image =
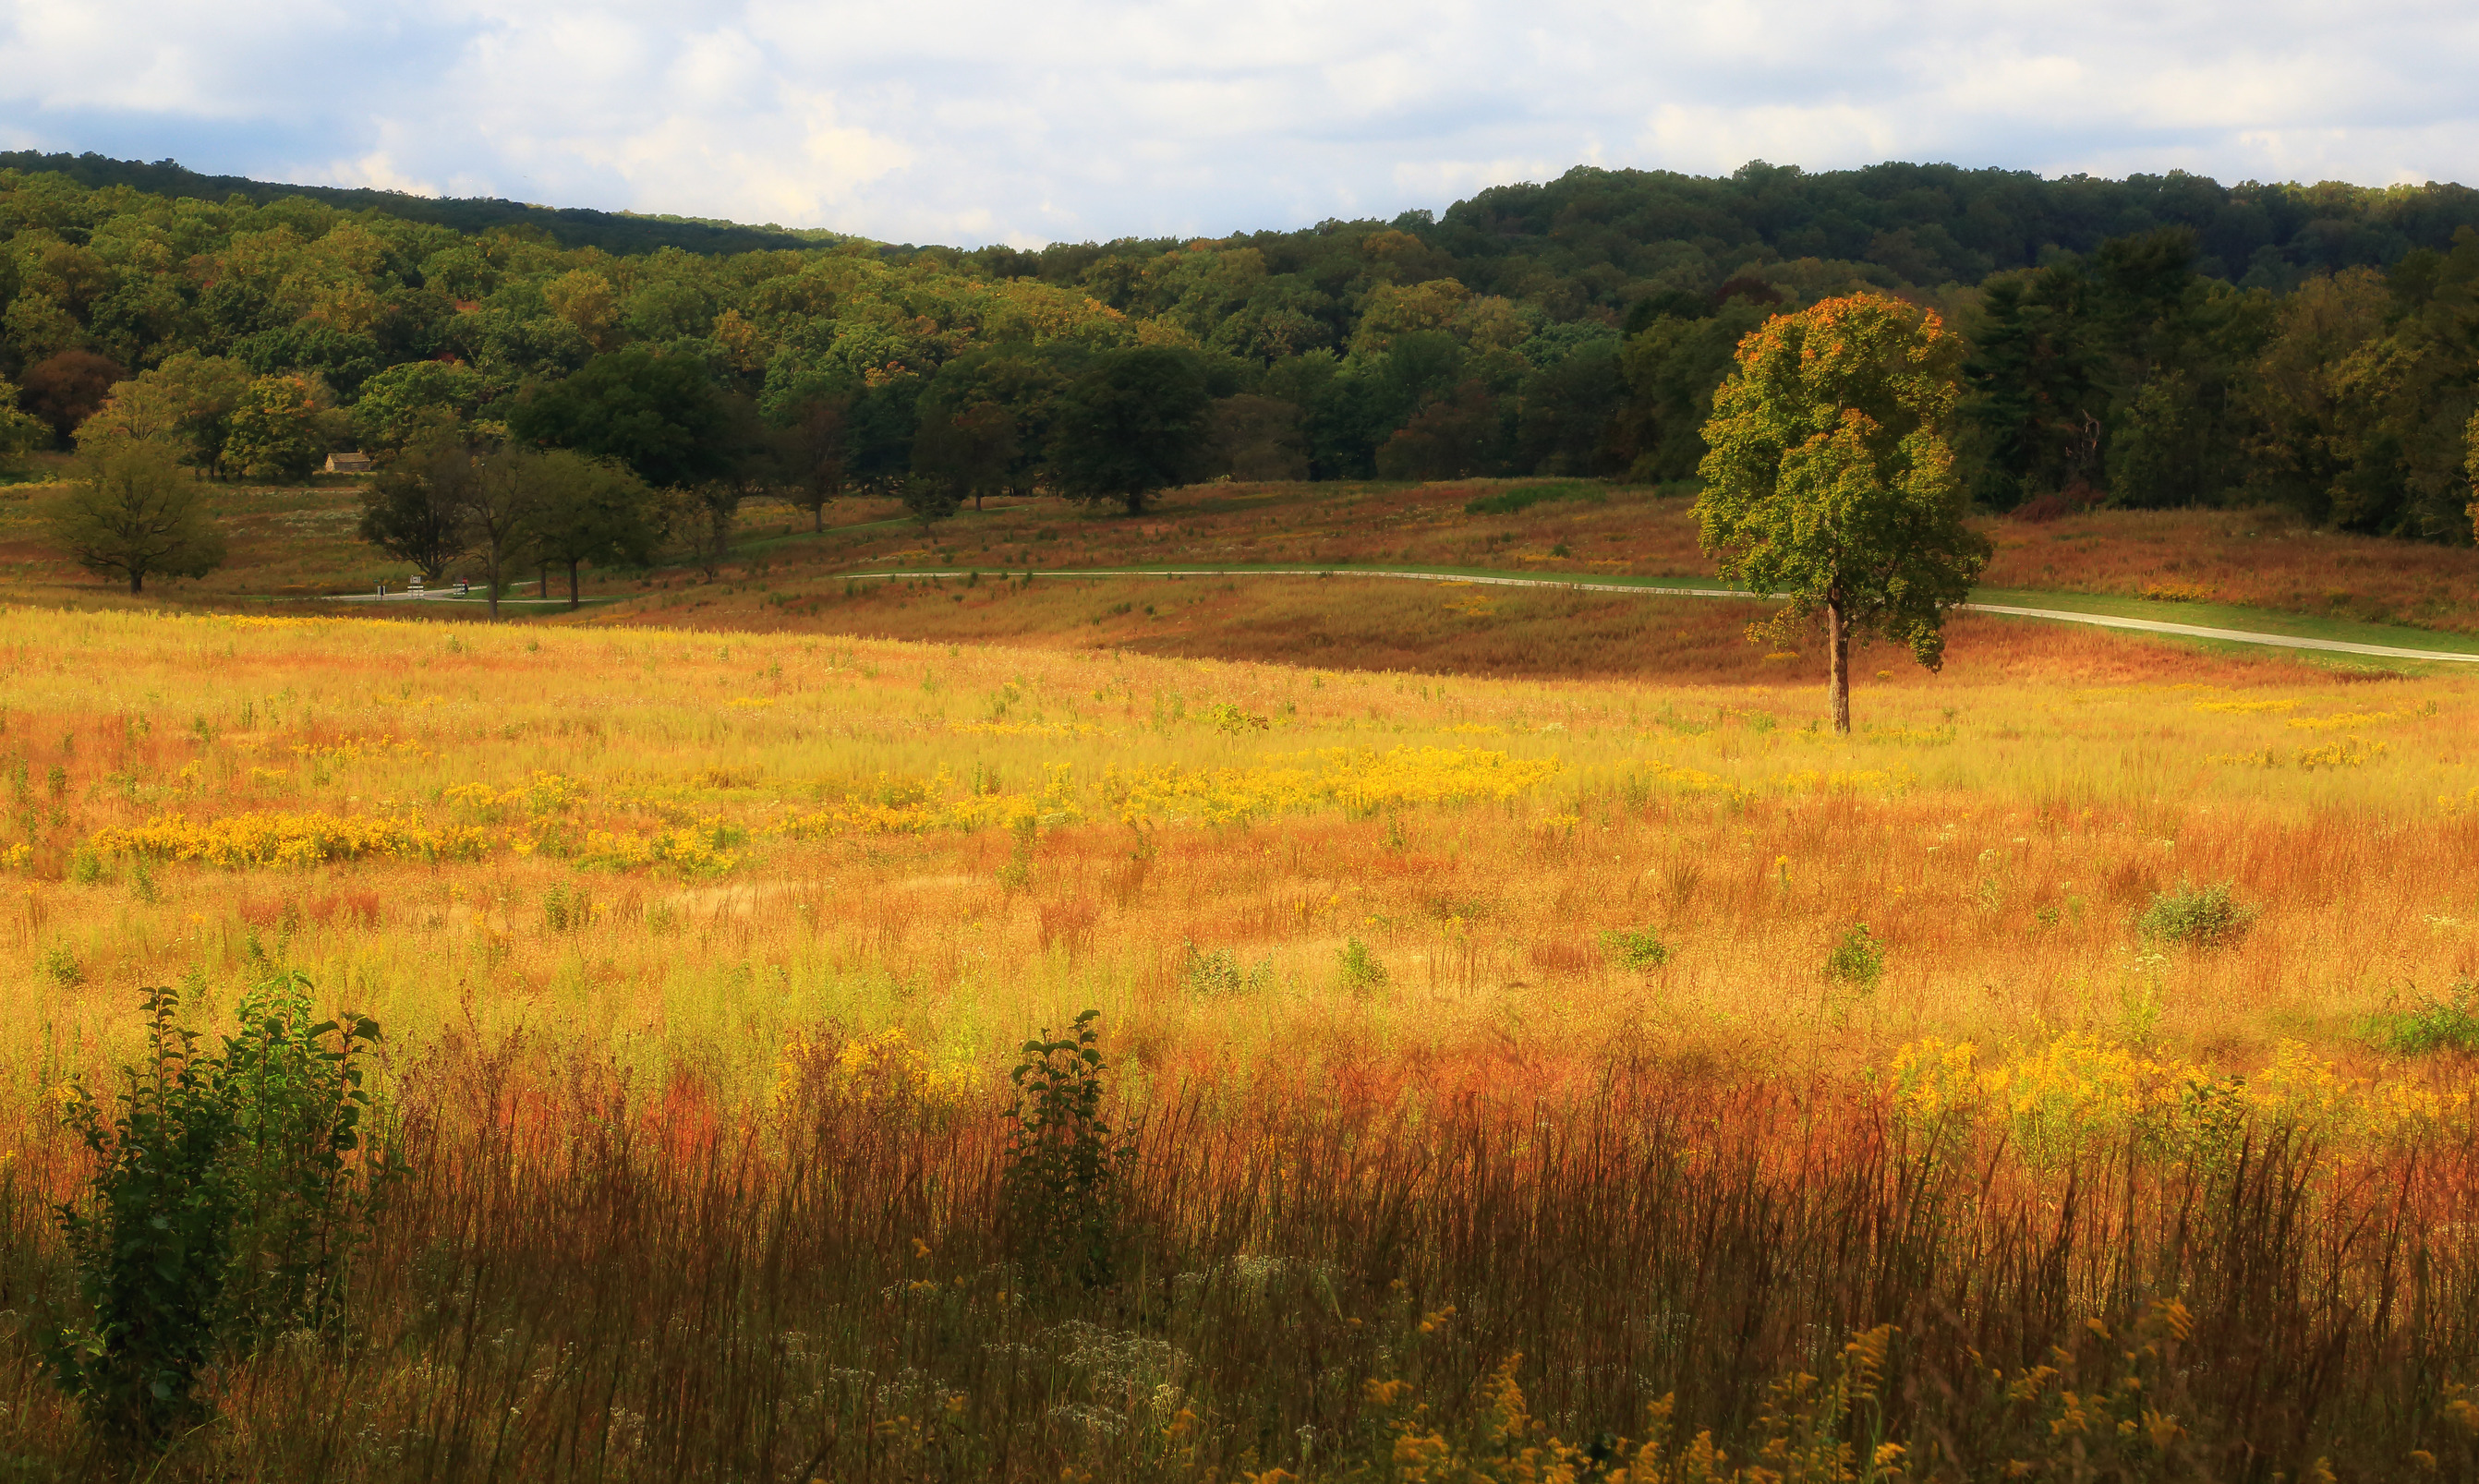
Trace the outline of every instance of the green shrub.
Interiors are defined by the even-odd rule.
[[[2407,1009],[2389,1009],[2364,1018],[2356,1029],[2361,1038],[2379,1051],[2397,1056],[2417,1056],[2447,1050],[2465,1054],[2479,1054],[2479,987],[2466,980],[2458,983],[2445,1000],[2425,1000]]]
[[[1273,967],[1270,958],[1243,968],[1230,947],[1202,951],[1190,940],[1186,947],[1187,956],[1183,978],[1189,992],[1206,998],[1237,995],[1261,989],[1271,984]]]
[[[1340,973],[1342,985],[1356,994],[1365,995],[1384,986],[1389,981],[1389,973],[1384,964],[1357,937],[1348,939],[1339,954]]]
[[[2175,890],[2156,893],[2136,923],[2138,933],[2146,938],[2201,948],[2226,945],[2242,936],[2258,913],[2255,908],[2236,899],[2233,883],[2227,881],[2197,886],[2184,877]]]
[[[1864,991],[1873,987],[1884,970],[1884,952],[1881,943],[1875,939],[1864,923],[1851,925],[1827,958],[1823,971],[1828,980],[1848,985]]]
[[[1121,1223],[1120,1186],[1135,1144],[1110,1127],[1103,1108],[1106,1067],[1092,1024],[1100,1012],[1088,1009],[1076,1018],[1070,1038],[1029,1040],[1009,1077],[1018,1096],[1009,1111],[1002,1181],[1005,1236],[1027,1279],[1037,1283],[1066,1280],[1087,1287],[1105,1286],[1112,1279]]]
[[[122,1070],[124,1089],[109,1109],[78,1083],[64,1115],[99,1162],[83,1199],[57,1209],[87,1312],[84,1324],[49,1327],[38,1336],[55,1382],[82,1402],[91,1426],[119,1448],[160,1448],[205,1410],[193,1395],[196,1374],[227,1345],[246,1349],[273,1333],[323,1329],[338,1320],[352,1255],[370,1230],[388,1171],[382,1162],[346,1160],[361,1147],[361,1119],[369,1106],[360,1065],[379,1035],[370,1020],[310,1022],[307,981],[287,973],[261,984],[239,1008],[240,1029],[215,1055],[200,1055],[198,1033],[176,1024],[181,995],[169,987],[145,989],[146,1056]]]
[[[1019,815],[1009,826],[1012,842],[1009,860],[1000,867],[997,878],[1002,888],[1010,891],[1024,890],[1029,886],[1034,854],[1038,838],[1038,821],[1034,815]]]
[[[1612,930],[1601,934],[1601,942],[1605,952],[1614,961],[1630,970],[1647,970],[1664,965],[1671,955],[1671,949],[1648,929],[1635,930]]]
[[[41,955],[38,966],[41,973],[60,990],[68,990],[79,987],[87,981],[84,967],[73,953],[64,945],[54,944]]]
[[[545,925],[549,932],[557,933],[584,930],[590,925],[594,909],[590,894],[584,887],[554,884],[546,895],[544,906]]]

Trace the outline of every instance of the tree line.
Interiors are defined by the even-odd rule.
[[[813,511],[849,487],[900,495],[932,519],[942,503],[1041,489],[1140,505],[1148,489],[1194,478],[1426,478],[1537,473],[1688,480],[1706,452],[1702,430],[1735,346],[1772,317],[1864,291],[1935,309],[1966,345],[1955,443],[1962,486],[1988,510],[2275,500],[2337,527],[2467,541],[2461,490],[2479,354],[2472,343],[2479,195],[2461,187],[2226,186],[2184,174],[2112,181],[1895,165],[1818,174],[1754,164],[1724,179],[1595,169],[1483,192],[1444,212],[1211,239],[950,250],[831,237],[747,250],[611,251],[553,220],[460,229],[432,203],[345,204],[302,194],[182,195],[163,169],[77,161],[85,175],[0,168],[0,376],[56,447],[144,428],[211,477],[295,478],[332,448],[361,448],[392,468],[424,466],[440,440],[574,451],[625,469],[670,506],[716,511],[759,489],[788,491]],[[576,409],[588,394],[628,397],[649,379],[700,390],[667,451]]]

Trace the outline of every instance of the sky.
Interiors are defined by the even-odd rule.
[[[1718,0],[1621,5],[1582,0],[923,0],[907,5],[830,0],[0,0],[0,146],[175,160],[204,172],[831,228],[884,240],[970,245],[1224,233],[1443,208],[1487,185],[1553,178],[1577,165],[1723,174],[1752,159],[1825,170],[1894,159],[2105,176],[2181,169],[2232,180],[2468,181],[2479,141],[2479,5],[2164,0]]]

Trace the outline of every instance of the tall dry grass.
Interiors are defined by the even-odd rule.
[[[2168,679],[2096,638],[1991,627],[1940,679],[1875,690],[1852,740],[1811,729],[1816,698],[1787,682],[1512,681],[806,636],[14,612],[0,617],[9,870],[0,959],[17,1008],[0,1031],[0,1129],[7,1132],[0,1457],[33,1477],[85,1466],[83,1432],[33,1369],[24,1324],[62,1282],[42,1210],[83,1176],[46,1104],[65,1077],[104,1078],[134,1041],[133,989],[192,974],[214,1005],[279,959],[389,1028],[383,1084],[413,1175],[363,1276],[356,1341],[276,1347],[217,1376],[220,1418],[166,1477],[1197,1477],[1385,1470],[1415,1397],[1448,1449],[1478,1457],[1490,1378],[1512,1355],[1532,1415],[1569,1443],[1643,1435],[1654,1400],[1746,1460],[1776,1377],[1830,1373],[1852,1335],[1894,1323],[1882,1414],[1921,1476],[1972,1477],[2055,1455],[2065,1394],[2118,1394],[2123,1335],[2174,1296],[2188,1329],[2139,1350],[2180,1433],[2157,1445],[2165,1476],[2392,1476],[2415,1449],[2464,1468],[2450,1387],[2474,1378],[2466,1226],[2469,1120],[2454,1058],[2389,1061],[2362,1023],[2472,974],[2467,681],[2349,683],[2310,670],[2181,653]],[[994,1199],[1002,1078],[1018,1040],[1100,1008],[1121,1110],[1142,1129],[1123,1284],[1099,1293],[1025,1293],[1007,1273]],[[2198,951],[2139,936],[2142,907],[2181,880],[2230,881],[2258,915],[2234,946]],[[1930,1041],[1979,1048],[1932,1110],[1904,1079]],[[1822,970],[1856,922],[1887,947],[1884,978],[1857,986]],[[1668,961],[1627,969],[1602,937],[1650,931]],[[2193,1110],[2250,1108],[2229,1139]],[[1194,956],[1228,951],[1233,979],[1201,980]],[[1342,971],[1358,940],[1384,983]]]

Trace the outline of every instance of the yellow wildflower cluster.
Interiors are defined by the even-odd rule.
[[[683,875],[712,875],[728,871],[739,862],[739,854],[728,847],[738,842],[743,832],[712,815],[695,824],[664,830],[648,836],[598,830],[588,832],[577,856],[581,862],[613,869],[629,869],[656,866],[670,867]]]
[[[1217,769],[1158,768],[1123,777],[1113,769],[1101,783],[1105,802],[1122,820],[1220,825],[1274,815],[1338,807],[1364,815],[1394,806],[1508,801],[1522,795],[1560,769],[1555,758],[1517,759],[1500,751],[1401,747],[1382,753],[1342,748],[1283,757],[1256,767]]]
[[[227,627],[244,629],[297,629],[352,621],[310,616],[217,615],[209,621]]]
[[[2468,1091],[2439,1091],[2403,1079],[2351,1079],[2294,1040],[2280,1044],[2272,1065],[2252,1077],[2223,1076],[2197,1062],[2161,1059],[2088,1037],[2069,1036],[1984,1062],[1976,1045],[1926,1038],[1899,1048],[1890,1070],[1899,1113],[1915,1122],[2003,1122],[2016,1145],[2036,1164],[2061,1162],[2091,1142],[2134,1138],[2172,1152],[2207,1152],[2227,1142],[2248,1118],[2306,1129],[2337,1141],[2389,1145],[2439,1130],[2465,1129],[2471,1111]]]
[[[2276,768],[2288,765],[2307,771],[2358,766],[2384,755],[2389,749],[2383,741],[2370,744],[2354,736],[2317,747],[2299,749],[2286,755],[2277,749],[2265,749],[2244,753],[2210,755],[2209,760],[2215,764]]]
[[[1592,1478],[1614,1484],[1847,1484],[1862,1478],[1891,1484],[1908,1478],[1906,1446],[1884,1441],[1865,1449],[1849,1440],[1855,1420],[1863,1431],[1881,1430],[1881,1390],[1895,1328],[1887,1324],[1860,1333],[1843,1346],[1829,1381],[1804,1372],[1786,1373],[1768,1387],[1753,1459],[1735,1466],[1705,1430],[1683,1442],[1674,1437],[1675,1397],[1668,1395],[1649,1406],[1648,1436],[1639,1446],[1615,1439],[1621,1466],[1616,1469],[1553,1436],[1533,1414],[1515,1375],[1521,1356],[1511,1356],[1481,1385],[1485,1410],[1460,1440],[1434,1425],[1428,1407],[1414,1401],[1412,1384],[1398,1379],[1365,1382],[1363,1398],[1392,1435],[1391,1476],[1404,1484],[1455,1484],[1485,1479],[1502,1484],[1577,1484]]]
[[[559,773],[536,770],[525,784],[503,790],[479,782],[452,785],[440,792],[441,802],[488,819],[498,819],[510,809],[533,816],[569,810],[585,799],[583,789],[575,780]]]
[[[2378,725],[2406,718],[2411,713],[2385,711],[2363,713],[2343,713],[2326,716],[2289,718],[2284,724],[2289,729],[2309,730],[2334,730]]]
[[[477,857],[489,848],[488,836],[470,827],[430,828],[407,816],[269,811],[241,813],[204,821],[165,814],[138,827],[102,829],[89,838],[88,846],[102,855],[133,855],[237,868],[312,865],[330,860],[371,857],[429,860]]]
[[[2194,704],[2194,708],[2200,711],[2230,714],[2251,714],[2292,711],[2302,704],[2295,698],[2236,701],[2199,701]]]
[[[801,811],[772,826],[770,832],[792,838],[814,839],[849,834],[915,833],[940,830],[969,831],[994,826],[1016,828],[1028,822],[1056,825],[1080,821],[1084,814],[1073,794],[1071,764],[1055,764],[1038,793],[970,791],[958,794],[955,777],[943,768],[930,780],[880,778],[872,787],[819,808]]]
[[[2173,580],[2143,583],[2137,594],[2144,599],[2160,601],[2199,602],[2211,601],[2216,590],[2208,584]]]
[[[431,755],[415,739],[396,739],[385,734],[373,737],[345,737],[326,744],[303,743],[292,747],[293,754],[309,761],[330,763],[352,763]]]
[[[987,1086],[988,1078],[980,1066],[960,1059],[934,1063],[900,1027],[888,1027],[873,1036],[844,1036],[832,1031],[793,1031],[778,1059],[769,1103],[779,1112],[820,1092],[875,1106],[899,1106],[936,1112],[956,1112],[975,1103]]]

